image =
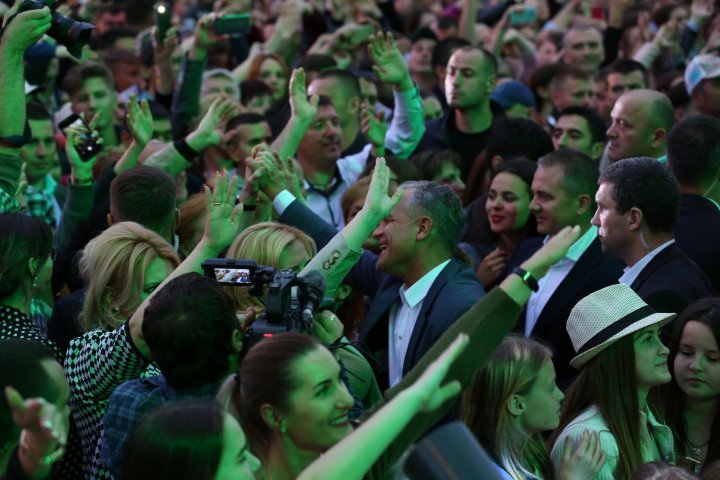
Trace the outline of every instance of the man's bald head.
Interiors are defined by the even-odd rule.
[[[639,89],[624,93],[617,101],[611,113],[612,123],[607,132],[609,157],[613,161],[631,157],[648,156],[657,158],[664,155],[667,134],[673,123],[673,109],[670,101],[666,96],[659,92],[647,89]]]

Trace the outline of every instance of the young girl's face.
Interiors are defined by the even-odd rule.
[[[690,398],[700,400],[714,398],[720,395],[720,350],[714,335],[712,331],[706,324],[691,320],[684,325],[678,350],[673,363],[673,368],[676,382],[681,391]]]
[[[671,378],[668,368],[667,361],[669,351],[660,340],[659,336],[660,326],[656,324],[647,327],[635,333],[634,337],[635,365],[638,383],[638,387],[648,389],[669,382]]]
[[[557,429],[559,424],[561,404],[564,395],[555,382],[556,378],[554,366],[552,360],[548,359],[538,373],[535,383],[530,391],[521,398],[525,408],[520,416],[520,423],[524,430],[531,434]]]

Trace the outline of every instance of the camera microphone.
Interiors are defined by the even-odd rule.
[[[324,298],[325,288],[325,278],[318,272],[314,270],[309,272],[305,275],[297,278],[297,282],[299,289],[299,300],[303,306],[302,315],[302,320],[311,326],[315,307],[321,304]]]

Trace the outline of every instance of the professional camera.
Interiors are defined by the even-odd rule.
[[[38,10],[47,6],[52,10],[51,17],[51,27],[47,33],[60,44],[64,45],[70,53],[77,58],[80,58],[82,49],[89,41],[91,33],[95,26],[89,23],[78,21],[54,11],[60,1],[54,0],[22,0],[18,8],[18,13],[34,10]]]
[[[265,309],[245,332],[243,343],[243,354],[259,340],[284,332],[296,332],[312,334],[314,308],[320,305],[324,297],[325,289],[324,279],[318,272],[312,271],[299,278],[294,270],[285,270],[277,271],[271,267],[257,265],[254,261],[218,258],[205,260],[202,265],[206,274],[224,285],[248,288],[248,293],[261,299],[265,305]],[[293,287],[297,287],[297,299],[293,298]],[[267,295],[264,294],[267,285]]]

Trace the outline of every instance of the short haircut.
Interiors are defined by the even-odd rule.
[[[337,63],[333,56],[322,54],[308,54],[299,58],[295,65],[295,68],[302,68],[307,72],[322,72],[331,69],[337,68]]]
[[[223,78],[231,82],[239,97],[240,91],[239,87],[231,73],[228,69],[222,68],[216,68],[203,72],[203,83],[207,80],[211,78]]]
[[[465,230],[465,218],[460,200],[450,187],[431,181],[411,181],[402,183],[399,188],[406,191],[405,207],[410,210],[427,215],[433,221],[433,228],[437,233],[444,247],[453,253]]]
[[[463,47],[470,46],[470,44],[466,39],[455,37],[450,38],[438,42],[433,49],[431,60],[432,67],[441,66],[446,67],[449,59],[456,50]]]
[[[196,273],[188,273],[175,278],[165,285],[152,297],[145,311],[142,332],[153,358],[173,388],[196,388],[218,383],[230,373],[230,356],[235,353],[232,342],[233,333],[240,329],[233,302],[216,280]]]
[[[618,59],[603,69],[606,73],[606,79],[608,74],[616,73],[624,75],[627,75],[637,71],[641,72],[643,77],[644,85],[646,88],[649,84],[648,69],[642,64],[634,60],[628,59]]]
[[[593,142],[600,142],[605,143],[606,139],[606,125],[603,119],[595,110],[585,106],[571,106],[561,111],[557,116],[558,119],[564,116],[573,115],[581,117],[586,120]]]
[[[349,71],[336,68],[325,70],[320,72],[317,78],[320,79],[332,79],[339,85],[345,95],[349,97],[361,97],[361,92],[358,78],[356,75]]]
[[[589,156],[577,150],[568,148],[562,148],[550,153],[539,160],[538,165],[545,168],[554,167],[558,167],[562,169],[564,173],[563,188],[572,196],[586,194],[590,196],[594,206],[594,199],[598,186],[598,171],[597,162],[593,161]]]
[[[56,362],[52,352],[45,346],[39,342],[26,339],[12,338],[0,339],[0,378],[2,378],[2,387],[11,386],[20,393],[23,398],[41,398],[53,404],[59,394],[43,364],[47,362]],[[11,410],[3,395],[2,401],[0,401],[0,444],[4,445],[9,442],[17,441],[20,430],[13,421]]]
[[[571,66],[564,65],[559,70],[555,72],[549,85],[551,91],[555,91],[563,89],[567,81],[571,79],[576,80],[581,80],[591,82],[593,77],[578,68]]]
[[[426,180],[431,180],[440,173],[444,164],[449,163],[462,170],[462,158],[460,154],[453,150],[428,150],[414,155],[410,158],[410,162],[418,171],[421,179]]]
[[[470,45],[466,45],[457,49],[456,51],[473,52],[480,53],[483,59],[483,65],[486,69],[489,69],[488,74],[497,76],[499,67],[497,58],[488,50],[484,48]]]
[[[243,104],[245,105],[255,98],[263,95],[272,96],[272,91],[268,85],[262,80],[244,80],[240,85],[240,94]]]
[[[672,232],[679,205],[680,194],[678,183],[668,168],[652,157],[633,157],[612,163],[603,173],[600,179],[600,183],[607,183],[612,185],[611,195],[616,204],[616,210],[620,213],[625,213],[635,206],[641,210],[646,224],[653,232]]]
[[[262,115],[255,113],[251,112],[247,112],[235,116],[230,119],[227,124],[225,131],[226,132],[233,130],[239,126],[244,125],[255,124],[265,122],[266,120]]]
[[[540,157],[554,150],[551,136],[541,127],[529,119],[517,118],[501,118],[495,121],[486,144],[486,158],[491,159],[496,155],[504,158],[522,156],[536,162]]]
[[[165,231],[170,220],[174,217],[176,209],[176,184],[173,178],[163,171],[152,167],[138,166],[121,173],[113,180],[110,187],[110,211],[115,221],[134,221],[150,229],[161,233]]]
[[[587,24],[575,24],[566,31],[563,40],[563,45],[567,47],[568,36],[569,37],[571,33],[578,32],[595,31],[601,39],[601,42],[603,37],[602,32],[598,28],[593,25]]]
[[[685,185],[699,185],[716,179],[720,168],[720,119],[704,115],[698,115],[684,119],[673,127],[669,133],[667,143],[667,155],[668,165],[680,184]]]
[[[79,63],[68,71],[63,82],[63,87],[71,97],[75,96],[82,88],[84,82],[93,78],[99,78],[103,80],[111,91],[114,92],[114,83],[111,71],[103,64],[95,62]]]
[[[26,105],[26,116],[27,120],[41,120],[52,121],[52,117],[51,114],[45,106],[37,102],[31,102]]]

